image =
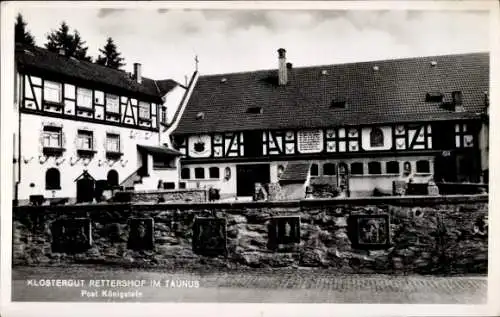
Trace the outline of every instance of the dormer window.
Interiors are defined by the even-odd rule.
[[[439,92],[429,92],[426,94],[425,101],[428,102],[442,102],[443,100],[443,94]]]
[[[44,101],[46,101],[54,103],[61,103],[62,101],[62,92],[61,83],[49,81],[45,81],[44,84]]]
[[[247,113],[254,114],[261,114],[263,113],[263,109],[260,107],[251,107],[247,108]]]
[[[197,112],[196,119],[199,120],[203,120],[205,116],[204,112],[199,112],[198,114]]]
[[[78,87],[77,90],[77,106],[80,107],[90,109],[92,108],[92,91],[88,89]]]
[[[331,101],[330,108],[337,108],[342,109],[346,108],[347,104],[347,101],[343,99],[335,99]]]

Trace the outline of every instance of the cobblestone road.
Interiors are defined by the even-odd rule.
[[[481,304],[486,301],[487,285],[486,277],[446,277],[367,275],[337,275],[324,271],[302,270],[288,271],[284,270],[266,271],[196,273],[165,272],[136,270],[89,268],[83,267],[73,268],[30,268],[25,267],[13,269],[12,300],[19,301],[129,301],[152,302],[220,302],[311,303],[426,303],[455,304]],[[147,281],[146,287],[113,289],[120,291],[132,291],[139,290],[143,295],[139,298],[112,298],[105,296],[90,297],[82,296],[81,289],[92,291],[96,288],[86,287],[81,288],[39,287],[27,286],[27,281],[41,279],[84,279],[89,286],[88,280],[95,279],[143,280]],[[153,280],[162,281],[162,287],[152,287],[149,282]]]

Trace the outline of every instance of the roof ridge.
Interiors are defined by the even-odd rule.
[[[20,43],[16,43],[16,47],[18,45],[24,49],[29,50],[34,48],[35,49],[40,50],[48,54],[50,54],[54,56],[57,56],[57,58],[64,58],[62,57],[70,58],[72,57],[78,60],[78,62],[86,63],[92,65],[99,67],[108,71],[113,71],[120,74],[127,75],[128,72],[124,70],[117,69],[98,64],[94,62],[79,59],[73,56],[62,56],[60,55],[56,52],[51,51],[46,48],[45,48],[38,46],[28,46],[24,44]],[[148,77],[142,76],[142,79],[150,80],[154,81],[154,79]]]
[[[393,58],[371,60],[348,62],[337,63],[331,64],[325,64],[313,65],[307,66],[293,67],[294,70],[302,70],[314,68],[329,67],[344,65],[361,64],[378,63],[387,62],[404,61],[421,59],[440,58],[444,57],[461,56],[482,55],[486,55],[491,53],[488,51],[477,51],[475,52],[461,53],[429,55],[409,57]],[[239,71],[224,73],[219,73],[203,75],[200,75],[201,78],[224,76],[236,75],[240,75],[252,73],[263,73],[277,70],[277,68],[270,68],[266,69],[251,70],[243,71]]]

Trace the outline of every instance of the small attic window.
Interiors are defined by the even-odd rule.
[[[335,99],[331,101],[330,108],[335,108],[342,109],[346,108],[347,104],[347,101],[345,100],[339,99],[337,100]]]
[[[199,120],[203,120],[205,116],[204,112],[199,112],[198,114],[197,112],[196,119]]]
[[[262,114],[263,112],[263,111],[262,107],[249,107],[246,112],[252,114]]]
[[[426,92],[425,101],[428,102],[442,102],[443,100],[443,94],[439,92],[428,92],[427,94]]]
[[[223,77],[225,78],[221,78],[220,82],[222,83],[226,83],[227,82],[227,78]]]

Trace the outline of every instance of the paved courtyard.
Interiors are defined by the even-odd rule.
[[[463,304],[481,304],[486,302],[487,280],[486,276],[448,277],[369,275],[337,275],[329,272],[304,269],[263,271],[265,270],[216,272],[175,272],[94,267],[82,267],[45,268],[23,267],[13,269],[12,301],[82,301],[105,302],[109,301],[124,302],[231,302],[247,303],[251,302],[268,303],[381,303]],[[83,287],[40,286],[48,280],[55,284],[57,279],[64,280],[83,280]],[[111,283],[101,280],[136,281],[142,280],[145,286],[110,287]],[[161,283],[155,285],[152,281]]]

